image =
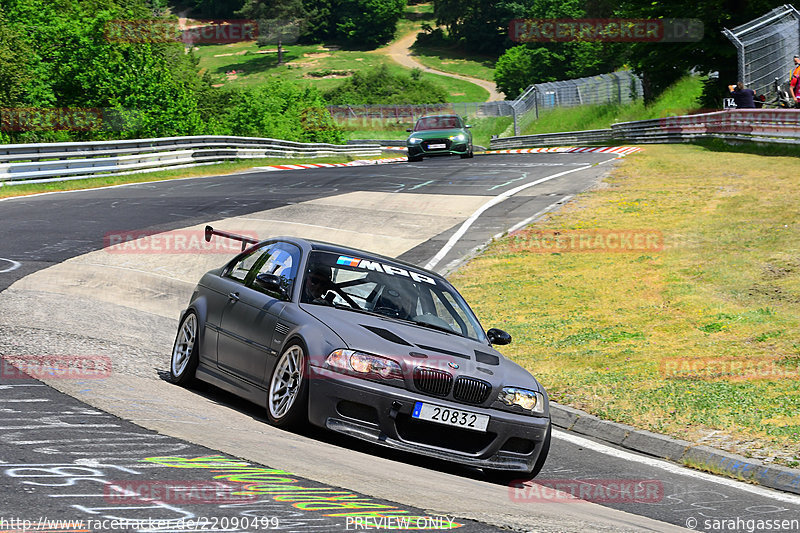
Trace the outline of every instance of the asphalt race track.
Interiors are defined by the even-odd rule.
[[[603,488],[601,480],[651,487],[650,497],[637,501],[594,492],[593,503],[571,501],[530,486],[521,489],[488,483],[480,471],[399,454],[312,429],[303,434],[288,433],[267,425],[259,408],[210,387],[180,388],[165,382],[178,316],[201,272],[223,263],[232,252],[185,253],[151,248],[115,253],[103,248],[117,235],[141,230],[187,235],[208,223],[233,232],[255,232],[260,238],[289,233],[361,247],[401,258],[447,272],[493,236],[560,205],[598,181],[614,164],[610,154],[546,154],[480,156],[470,160],[436,159],[420,163],[241,174],[143,184],[0,201],[4,229],[0,243],[0,354],[107,357],[113,370],[105,379],[47,379],[48,387],[30,379],[0,377],[0,520],[85,520],[124,514],[129,518],[217,518],[214,528],[205,523],[135,524],[142,531],[259,531],[338,531],[359,529],[356,517],[389,518],[416,517],[427,530],[462,524],[462,531],[493,531],[495,526],[518,530],[553,531],[676,531],[682,527],[710,531],[747,531],[747,520],[800,519],[800,497],[696,472],[574,435],[556,432],[548,461],[538,479],[545,483],[587,480],[581,484]],[[202,489],[238,468],[270,478],[270,496],[241,495],[248,501],[231,501],[228,493],[209,502],[174,498],[155,498],[142,502],[118,497],[108,489],[129,482],[192,482]],[[325,492],[340,500],[291,497],[298,486],[304,494]],[[233,518],[275,517],[274,523],[232,523]],[[19,525],[0,522],[0,530],[23,530]],[[534,184],[506,198],[503,194],[528,184]],[[278,479],[295,488],[281,492]]]

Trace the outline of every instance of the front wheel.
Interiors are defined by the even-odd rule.
[[[420,156],[408,156],[408,161],[411,162],[419,162],[423,160],[424,159]]]
[[[171,382],[182,385],[188,384],[194,377],[198,363],[198,323],[197,316],[192,310],[186,313],[180,324],[174,345],[171,359],[170,372]]]
[[[307,422],[308,387],[307,382],[306,357],[301,344],[291,344],[283,352],[276,363],[271,376],[267,400],[267,414],[270,421],[273,425],[283,428],[298,427]]]

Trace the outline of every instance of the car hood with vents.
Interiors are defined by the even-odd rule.
[[[481,379],[491,383],[493,387],[514,386],[541,391],[540,385],[528,371],[504,357],[491,346],[456,334],[450,334],[396,319],[371,315],[322,305],[301,304],[301,308],[331,328],[348,345],[341,347],[392,358],[400,363],[406,375],[410,375],[416,367],[421,367],[447,371],[455,377],[462,375]]]

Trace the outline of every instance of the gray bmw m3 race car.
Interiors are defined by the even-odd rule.
[[[543,466],[549,450],[551,427],[547,393],[532,375],[491,347],[512,342],[509,334],[494,328],[485,332],[464,299],[443,277],[414,265],[356,249],[298,238],[282,237],[259,241],[206,227],[207,241],[215,235],[240,240],[248,247],[222,267],[207,272],[199,282],[181,318],[171,360],[171,379],[180,385],[197,378],[265,407],[269,422],[279,427],[296,427],[306,422],[383,446],[481,468],[496,476],[535,476]]]

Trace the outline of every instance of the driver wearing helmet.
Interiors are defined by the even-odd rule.
[[[302,302],[325,305],[331,305],[331,302],[325,298],[326,294],[332,287],[332,271],[330,266],[318,263],[311,266],[308,270],[303,290]]]

